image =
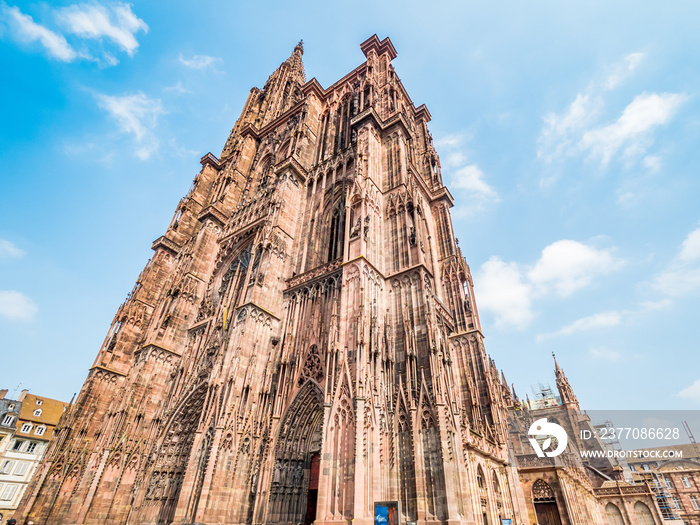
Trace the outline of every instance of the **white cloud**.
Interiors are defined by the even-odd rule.
[[[686,295],[700,288],[700,267],[671,267],[658,276],[655,280],[653,284],[654,289],[663,294],[676,297]]]
[[[625,109],[617,121],[611,124],[587,131],[583,135],[578,147],[583,150],[589,150],[591,158],[598,159],[604,165],[608,164],[615,154],[623,147],[627,156],[638,156],[644,154],[651,140],[650,133],[654,128],[668,123],[686,98],[684,94],[662,93],[642,93],[636,97]]]
[[[613,71],[604,83],[605,89],[613,89],[616,87],[636,69],[645,57],[645,53],[636,52],[628,55],[624,58],[623,63],[616,66]]]
[[[630,205],[634,203],[637,198],[636,194],[630,191],[624,191],[618,190],[618,196],[616,200],[617,204],[624,206]]]
[[[464,142],[465,138],[462,134],[452,134],[439,138],[434,141],[435,148],[452,148],[456,147],[460,145]]]
[[[147,32],[149,28],[147,24],[133,13],[130,4],[116,3],[109,5],[101,5],[96,3],[73,5],[57,10],[57,19],[62,23],[68,32],[86,39],[99,39],[106,38],[112,41],[132,57],[139,45],[135,35],[139,31]]]
[[[661,157],[652,155],[648,155],[643,158],[643,164],[650,172],[655,173],[659,171],[661,167]]]
[[[182,54],[179,55],[179,61],[188,68],[201,70],[202,69],[206,69],[207,67],[211,67],[215,69],[215,65],[224,61],[221,58],[204,55],[193,55],[193,57],[189,59],[184,58]]]
[[[16,7],[9,7],[3,3],[0,6],[2,17],[7,20],[15,37],[21,42],[30,43],[38,42],[45,47],[51,56],[61,61],[68,62],[72,61],[78,57],[77,53],[68,43],[65,37],[35,22],[32,17],[23,13]]]
[[[36,313],[38,309],[36,305],[31,299],[20,292],[16,291],[0,291],[0,315],[13,320],[27,321],[32,319]]]
[[[97,95],[99,106],[109,112],[118,122],[122,132],[133,135],[138,143],[136,155],[143,160],[148,159],[158,148],[159,142],[153,131],[157,123],[158,117],[164,113],[160,99],[151,99],[141,92],[133,94],[118,96],[110,96],[101,94]]]
[[[607,361],[616,362],[622,360],[622,353],[605,348],[591,348],[588,353],[591,358],[595,360]]]
[[[678,253],[666,269],[653,280],[652,287],[659,292],[668,296],[682,296],[691,293],[700,288],[700,227],[690,233],[683,242]]]
[[[495,201],[499,200],[496,191],[488,184],[484,180],[485,176],[482,170],[475,164],[471,164],[458,169],[453,176],[451,184],[452,188],[467,190],[473,196],[485,199],[491,201]]]
[[[619,154],[628,169],[643,157],[643,164],[652,172],[659,171],[661,164],[661,157],[645,154],[654,142],[654,132],[658,127],[668,124],[687,97],[680,93],[640,93],[629,103],[617,120],[608,124],[600,122],[605,106],[607,92],[616,87],[636,70],[645,58],[644,53],[629,53],[604,80],[592,81],[585,89],[578,93],[573,101],[562,113],[548,113],[543,118],[543,126],[538,141],[537,157],[548,163],[586,154],[589,159],[598,161],[605,167]],[[545,185],[556,178],[550,175],[542,178],[541,185]]]
[[[664,299],[657,301],[649,301],[640,303],[641,311],[645,313],[650,312],[661,310],[669,308],[673,305],[673,301],[669,299]]]
[[[475,162],[470,162],[469,153],[463,144],[469,140],[465,134],[453,134],[441,138],[435,141],[436,147],[442,150],[442,176],[449,178],[448,187],[465,191],[468,207],[463,207],[456,213],[465,215],[477,210],[481,210],[488,204],[494,203],[500,200],[496,190],[486,182],[486,176],[480,167]]]
[[[700,378],[691,385],[683,389],[678,392],[678,396],[695,402],[700,404]]]
[[[171,86],[166,86],[166,87],[162,89],[166,92],[173,92],[179,94],[187,94],[192,93],[192,92],[184,87],[181,81],[178,81],[175,85]]]
[[[482,265],[475,279],[477,286],[476,292],[479,306],[482,311],[490,311],[495,315],[497,327],[512,327],[521,329],[528,325],[534,317],[531,302],[531,286],[523,280],[522,272],[516,263],[506,263],[494,255]]]
[[[540,293],[554,292],[561,297],[569,296],[574,292],[590,285],[596,277],[608,274],[620,268],[625,262],[614,257],[609,250],[600,250],[573,240],[561,240],[553,243],[543,249],[541,257],[528,273],[529,279],[536,287]]]
[[[696,261],[700,259],[700,227],[689,234],[683,242],[681,248],[679,255],[679,260],[688,263]]]
[[[553,295],[565,298],[581,289],[591,285],[595,279],[619,269],[624,265],[624,261],[613,256],[611,250],[597,249],[579,242],[570,240],[559,240],[545,247],[540,258],[535,264],[530,266],[513,262],[505,262],[497,256],[493,256],[483,264],[475,277],[477,288],[477,299],[481,309],[494,314],[497,326],[506,327],[525,328],[534,318],[532,301]],[[544,334],[544,338],[554,335],[567,335],[579,331],[620,322],[620,314],[609,312],[580,320],[554,334]]]
[[[7,258],[18,258],[23,256],[27,253],[19,248],[13,243],[6,240],[0,239],[0,259]]]
[[[538,342],[554,337],[572,335],[579,332],[586,332],[603,328],[607,328],[619,325],[622,321],[622,316],[620,312],[614,311],[610,311],[593,315],[579,319],[555,332],[548,334],[542,334],[537,336]]]
[[[468,157],[463,152],[459,151],[455,151],[450,153],[443,158],[445,159],[441,162],[446,166],[453,167],[458,167],[468,162]]]
[[[570,105],[566,112],[562,114],[549,113],[543,117],[544,123],[543,129],[538,140],[538,149],[537,156],[547,162],[551,162],[571,152],[581,131],[593,118],[598,112],[599,101],[592,100],[591,96],[579,93],[576,98]]]

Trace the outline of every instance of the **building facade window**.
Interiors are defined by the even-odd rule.
[[[3,419],[2,421],[2,425],[7,426],[11,426],[14,421],[14,416],[10,415],[6,415]]]
[[[7,460],[3,462],[1,467],[0,468],[0,474],[9,474],[10,471],[15,461]]]
[[[670,478],[664,477],[664,482],[667,488],[674,488],[674,486],[672,481]]]
[[[12,448],[13,451],[21,451],[22,448],[25,442],[24,440],[18,440],[20,439],[16,440]]]
[[[36,400],[36,405],[40,406],[41,405],[43,404],[43,401],[39,399]]]
[[[11,501],[14,497],[16,493],[19,486],[15,484],[7,484],[5,488],[0,496],[0,500],[5,501]]]
[[[38,426],[35,431],[35,435],[40,436],[41,436],[45,433],[46,429],[46,427],[44,426]]]
[[[672,498],[673,503],[673,507],[678,510],[683,510],[683,507],[681,502],[679,498],[674,496]]]
[[[691,496],[690,499],[692,506],[694,510],[700,510],[700,502],[698,502],[698,500],[696,496]]]
[[[27,453],[34,453],[37,448],[38,444],[35,442],[30,442],[26,450]]]
[[[685,488],[690,488],[691,486],[691,484],[689,478],[684,476],[684,477],[681,478],[682,483]]]
[[[38,417],[42,415],[42,409],[35,409],[33,413],[34,416]]]
[[[19,462],[16,467],[14,471],[14,475],[21,476],[25,474],[28,468],[29,464],[30,463],[24,462]]]
[[[30,423],[24,423],[21,428],[20,431],[20,432],[25,433],[29,433],[33,427],[34,426]]]

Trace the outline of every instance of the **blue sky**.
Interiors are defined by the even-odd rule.
[[[393,63],[415,104],[426,103],[445,179],[456,200],[453,216],[456,233],[471,267],[488,350],[522,397],[538,382],[554,385],[551,354],[555,351],[585,409],[690,409],[700,407],[699,307],[700,303],[700,190],[698,144],[700,137],[698,3],[677,1],[663,6],[636,2],[538,2],[372,3],[134,2],[20,2],[0,2],[0,116],[0,345],[2,386],[67,400],[79,389],[117,309],[150,256],[150,243],[162,233],[199,167],[198,159],[209,150],[218,155],[251,87],[260,86],[303,37],[306,74],[326,87],[362,62],[359,44],[374,33],[391,38],[400,56]]]

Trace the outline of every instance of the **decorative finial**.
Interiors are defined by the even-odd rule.
[[[303,56],[304,49],[303,44],[303,40],[300,40],[298,44],[295,46],[294,50],[296,53],[297,49]]]

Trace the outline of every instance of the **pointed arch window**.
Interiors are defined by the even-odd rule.
[[[338,258],[343,257],[344,251],[345,216],[345,209],[344,198],[341,198],[333,209],[330,224],[330,232],[328,248],[327,261],[330,262]]]
[[[605,508],[606,516],[608,525],[625,525],[624,520],[619,509],[616,505],[612,503],[608,503]]]
[[[638,501],[634,506],[635,514],[640,525],[654,525],[655,523],[654,519],[649,507],[640,501]]]
[[[536,502],[555,502],[556,500],[554,492],[549,484],[542,479],[538,479],[533,485],[532,492],[533,500]]]

